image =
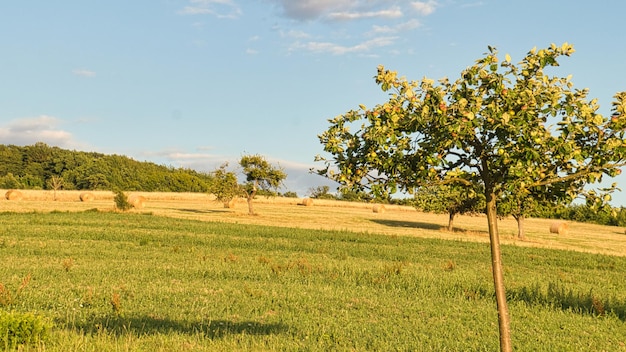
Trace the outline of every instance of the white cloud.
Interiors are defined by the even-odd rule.
[[[331,20],[352,20],[370,18],[386,18],[388,19],[399,18],[404,15],[399,7],[395,7],[390,9],[385,9],[377,11],[355,12],[335,12],[328,14],[327,18]]]
[[[241,8],[232,0],[189,0],[189,5],[178,11],[179,14],[184,15],[212,15],[221,18],[229,18],[233,19],[241,16],[242,12]]]
[[[295,42],[289,46],[289,52],[303,51],[321,54],[343,55],[357,53],[361,55],[369,55],[376,54],[373,49],[394,45],[403,32],[407,32],[423,26],[419,19],[407,17],[410,12],[414,17],[416,11],[423,15],[432,13],[438,5],[436,0],[413,1],[393,0],[303,0],[299,1],[287,0],[267,0],[275,4],[282,16],[288,19],[303,22],[299,24],[291,21],[285,23],[294,29],[290,31],[286,29],[278,31],[282,38],[292,38]],[[354,45],[344,45],[343,40],[362,41]],[[305,28],[307,32],[300,30],[298,26]]]
[[[403,16],[402,5],[406,4],[406,1],[392,0],[285,0],[270,0],[275,3],[284,17],[301,21],[327,20],[328,21],[345,21],[378,18],[379,19],[384,18],[388,19],[399,18]]]
[[[413,19],[406,22],[401,23],[393,26],[382,26],[374,25],[369,33],[370,34],[392,34],[396,33],[403,32],[415,29],[421,26],[421,24],[417,19]]]
[[[420,14],[424,16],[426,16],[432,14],[435,10],[438,5],[437,1],[430,0],[426,2],[418,1],[416,1],[411,3],[412,8]]]
[[[379,37],[351,46],[343,46],[335,43],[327,42],[317,42],[297,43],[292,46],[292,49],[302,49],[316,53],[330,53],[334,55],[341,55],[349,53],[366,53],[375,48],[392,45],[398,37]]]
[[[90,70],[84,69],[74,69],[72,72],[74,75],[84,77],[90,78],[96,76],[96,72]]]
[[[246,48],[246,54],[251,55],[255,55],[259,53],[257,50],[248,48],[247,50]]]
[[[335,11],[348,10],[360,1],[346,0],[297,0],[299,1],[291,0],[275,0],[285,16],[293,19],[305,21],[317,19],[325,16],[327,13]]]
[[[43,142],[47,144],[66,148],[75,147],[79,144],[74,141],[72,134],[57,127],[62,121],[54,117],[42,115],[34,118],[25,118],[14,120],[3,126],[0,126],[0,139],[5,144],[22,145],[31,145],[39,142]]]
[[[304,39],[312,37],[307,33],[302,31],[292,30],[288,30],[290,31],[280,31],[279,33],[281,37],[285,37],[297,39]]]

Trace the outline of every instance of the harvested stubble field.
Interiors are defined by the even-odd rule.
[[[447,214],[435,214],[418,212],[412,207],[392,205],[385,205],[385,213],[376,213],[372,211],[374,204],[346,202],[330,200],[314,200],[313,206],[300,206],[302,199],[277,197],[271,198],[259,197],[253,202],[257,216],[249,216],[245,199],[238,199],[234,208],[226,209],[210,195],[198,193],[130,193],[144,196],[146,200],[145,207],[131,211],[176,218],[244,224],[314,229],[350,231],[354,232],[482,242],[489,242],[485,216],[456,216],[454,232],[444,231],[448,219]],[[499,220],[499,227],[502,244],[578,251],[621,256],[626,256],[626,237],[624,228],[604,226],[584,223],[570,222],[566,234],[550,233],[550,227],[556,220],[542,219],[526,219],[524,224],[526,236],[523,240],[517,239],[517,222],[511,217]],[[19,201],[7,201],[4,197],[0,201],[0,211],[33,212],[98,210],[103,211],[114,211],[113,193],[106,191],[91,192],[95,199],[88,202],[80,202],[80,191],[58,191],[55,196],[52,191],[22,190],[23,199]],[[5,194],[7,190],[0,190],[0,194]]]
[[[299,206],[300,199],[260,198],[254,203],[258,216],[249,216],[243,199],[231,210],[204,194],[142,193],[146,200],[144,208],[115,212],[112,192],[94,192],[94,200],[81,203],[78,192],[65,191],[53,192],[23,191],[22,201],[0,200],[0,311],[33,312],[54,322],[54,328],[45,343],[26,346],[22,350],[69,351],[491,351],[498,349],[497,317],[494,304],[485,218],[459,216],[454,232],[443,231],[448,216],[420,213],[411,208],[386,205],[385,213],[373,213],[371,204],[316,201],[312,207]],[[503,238],[505,275],[512,320],[513,347],[521,351],[626,351],[626,236],[620,228],[571,223],[567,235],[549,233],[551,221],[539,219],[526,220],[527,240],[516,240],[516,221],[505,218],[499,222]]]

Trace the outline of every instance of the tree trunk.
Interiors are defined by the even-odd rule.
[[[486,192],[486,202],[487,200],[486,210],[488,222],[492,261],[492,268],[496,298],[499,324],[500,340],[500,350],[503,352],[512,352],[510,325],[510,321],[503,275],[503,268],[501,256],[501,252],[497,222],[496,203],[496,198],[494,192]]]
[[[449,212],[449,220],[447,230],[449,231],[453,231],[453,228],[454,218],[456,214],[455,212]]]
[[[253,193],[248,194],[247,198],[247,202],[249,211],[249,215],[254,215],[253,202],[254,194],[257,192],[253,192]]]
[[[256,194],[257,191],[256,180],[252,187],[252,190],[248,193],[247,194],[247,200],[249,212],[249,215],[255,215],[255,213],[253,209],[253,200]]]
[[[524,227],[523,225],[524,221],[524,216],[522,215],[518,215],[513,217],[516,219],[518,228],[518,237],[519,239],[523,239],[525,238]]]

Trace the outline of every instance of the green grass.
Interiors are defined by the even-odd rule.
[[[207,351],[247,350],[258,351],[432,351],[493,351],[499,348],[488,244],[357,233],[217,223],[167,218],[150,215],[89,211],[80,213],[0,213],[0,281],[12,298],[0,310],[40,314],[55,323],[45,344],[31,346],[26,349],[53,351],[161,351],[184,350]],[[505,277],[508,291],[514,348],[521,351],[626,351],[626,258],[555,250],[503,246]],[[31,280],[16,294],[28,274]]]

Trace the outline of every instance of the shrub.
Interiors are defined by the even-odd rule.
[[[14,349],[19,345],[41,343],[47,339],[53,324],[41,316],[37,316],[31,313],[20,313],[0,311],[0,344],[5,350]]]
[[[123,211],[129,210],[132,206],[132,205],[129,201],[127,196],[120,190],[116,190],[118,191],[114,191],[115,195],[114,200],[116,208]]]

